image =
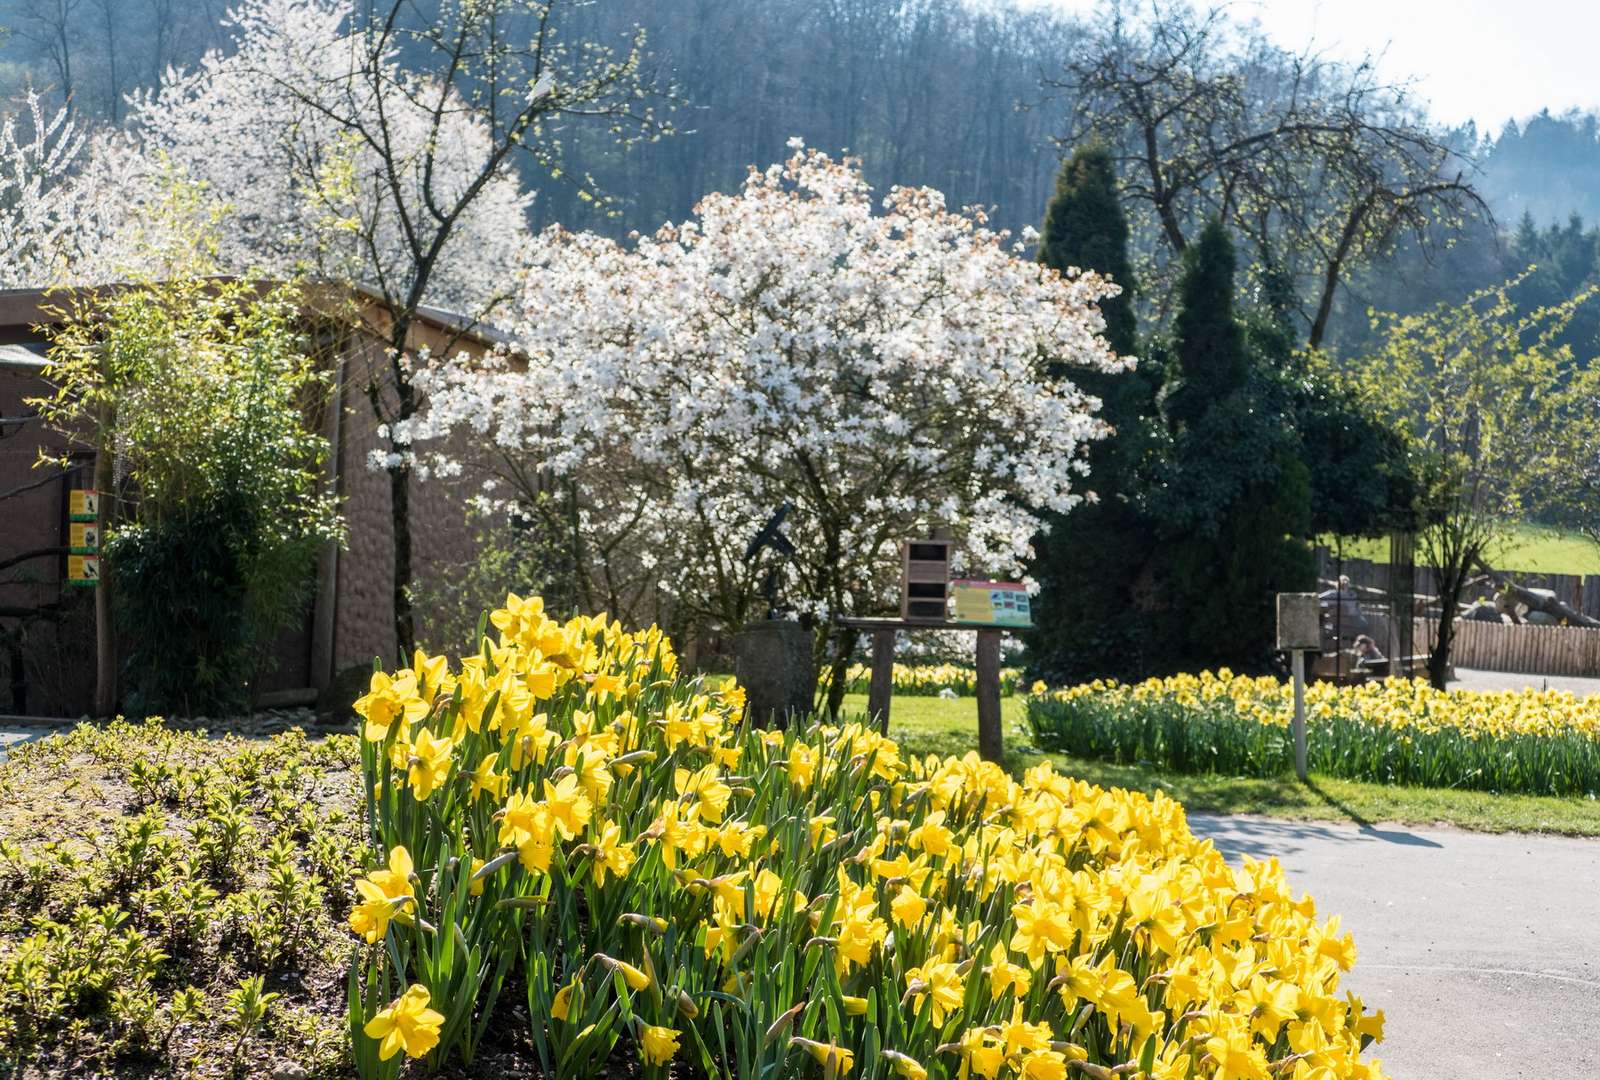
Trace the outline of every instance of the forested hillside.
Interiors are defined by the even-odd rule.
[[[789,138],[862,157],[865,177],[882,193],[895,184],[933,185],[954,205],[987,206],[995,225],[1015,231],[1038,224],[1064,149],[1088,138],[1135,138],[1105,70],[1084,63],[1108,58],[1104,29],[1043,8],[928,0],[610,0],[569,11],[563,24],[572,39],[624,43],[637,28],[644,34],[651,81],[664,92],[676,134],[625,150],[597,130],[560,131],[565,159],[557,176],[524,159],[536,227],[554,222],[621,235],[685,217],[702,194],[737,187],[749,167],[782,159]],[[1254,193],[1278,249],[1250,244],[1250,214],[1232,206],[1230,223],[1244,241],[1244,289],[1258,296],[1273,273],[1295,294],[1291,306],[1311,341],[1355,352],[1367,340],[1369,308],[1407,310],[1460,296],[1539,262],[1530,296],[1557,278],[1563,288],[1595,277],[1596,245],[1586,222],[1600,220],[1600,121],[1594,114],[1538,115],[1486,137],[1468,129],[1428,134],[1430,150],[1373,158],[1397,197],[1386,215],[1365,223],[1351,259],[1333,268],[1338,290],[1320,288],[1330,269],[1325,252],[1342,220],[1337,177],[1319,176],[1314,197],[1290,213],[1281,209],[1284,188]],[[95,123],[122,123],[125,95],[155,85],[168,66],[192,66],[204,50],[228,45],[227,0],[0,0],[0,93],[12,101],[32,87]],[[1357,76],[1325,65],[1302,70],[1294,45],[1247,38],[1226,59],[1248,75],[1254,98],[1236,103],[1240,117],[1295,119],[1282,105],[1292,90]],[[1173,240],[1125,155],[1118,163],[1130,205],[1138,276],[1162,279]],[[1482,198],[1407,205],[1409,170],[1426,180],[1456,176]],[[1182,232],[1227,206],[1196,186]],[[1381,109],[1404,116],[1405,130],[1428,132],[1427,120],[1399,93]],[[1386,87],[1344,85],[1374,112]],[[1231,191],[1238,177],[1263,175],[1252,166],[1209,178]],[[1215,112],[1184,122],[1214,125],[1231,119]],[[1188,24],[1204,48],[1204,14]],[[1179,145],[1170,164],[1192,169]]]

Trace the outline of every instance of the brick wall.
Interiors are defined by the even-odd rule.
[[[370,665],[375,655],[388,663],[395,657],[392,596],[393,548],[389,475],[368,466],[368,454],[381,448],[376,419],[366,395],[368,365],[382,360],[380,345],[367,338],[347,355],[339,454],[340,491],[347,528],[347,545],[337,559],[334,672],[353,664]],[[413,579],[418,582],[475,556],[465,517],[466,505],[476,486],[467,480],[420,479],[412,477],[410,494],[413,549]],[[428,612],[417,611],[418,640],[429,640]]]

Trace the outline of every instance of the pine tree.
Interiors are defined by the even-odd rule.
[[[1186,250],[1180,288],[1180,306],[1173,325],[1175,368],[1167,394],[1169,419],[1177,425],[1191,425],[1199,421],[1211,403],[1240,389],[1245,383],[1248,367],[1243,329],[1234,313],[1234,280],[1236,260],[1232,242],[1221,222],[1214,220],[1205,227],[1196,243]]]
[[[1234,310],[1235,253],[1224,228],[1213,222],[1186,253],[1171,346],[1173,357],[1163,398],[1174,440],[1149,509],[1164,534],[1152,576],[1161,599],[1151,630],[1154,666],[1173,669],[1224,666],[1257,671],[1266,665],[1272,642],[1275,592],[1309,588],[1315,569],[1307,539],[1310,523],[1310,473],[1300,457],[1289,388],[1280,374],[1291,360],[1282,335],[1274,332],[1269,314],[1258,315],[1259,331],[1250,335]]]
[[[1103,336],[1118,355],[1130,355],[1136,351],[1136,324],[1133,307],[1134,288],[1132,268],[1128,256],[1128,229],[1117,189],[1114,166],[1109,152],[1097,144],[1079,150],[1063,164],[1042,226],[1038,261],[1065,274],[1072,267],[1092,270],[1115,281],[1123,291],[1100,304],[1107,325]]]
[[[1142,662],[1139,624],[1131,600],[1132,585],[1154,531],[1138,511],[1138,470],[1149,442],[1146,431],[1154,409],[1154,382],[1145,367],[1130,373],[1109,374],[1063,369],[1059,375],[1102,400],[1101,418],[1113,428],[1113,435],[1091,447],[1086,485],[1098,500],[1051,519],[1049,532],[1035,539],[1036,558],[1031,571],[1041,588],[1035,606],[1037,628],[1029,640],[1031,664],[1037,673],[1053,680],[1134,673]],[[1122,211],[1111,157],[1102,147],[1092,146],[1077,151],[1062,167],[1041,230],[1039,262],[1064,273],[1073,268],[1096,271],[1122,287],[1122,293],[1101,302],[1107,341],[1119,355],[1134,355],[1137,345],[1132,268],[1128,255],[1128,227]]]

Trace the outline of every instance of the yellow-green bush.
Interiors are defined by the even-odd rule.
[[[761,732],[741,724],[741,691],[683,679],[660,632],[628,633],[602,619],[548,620],[537,600],[513,598],[491,617],[499,634],[458,665],[419,655],[410,669],[375,676],[360,703],[372,844],[386,855],[360,879],[350,925],[357,939],[348,992],[355,1058],[363,1075],[393,1076],[409,1055],[432,1067],[470,1060],[494,1025],[524,1025],[544,1074],[570,1078],[636,1060],[646,1075],[783,1076],[1112,1077],[1378,1078],[1383,1073],[1361,1053],[1383,1024],[1338,987],[1355,954],[1337,919],[1318,921],[1310,898],[1294,899],[1275,861],[1233,868],[1187,829],[1182,808],[1170,800],[1096,788],[1039,766],[1020,782],[977,757],[904,760],[894,743],[856,724]]]

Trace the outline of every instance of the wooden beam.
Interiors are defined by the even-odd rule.
[[[880,628],[872,630],[871,670],[868,699],[868,720],[877,722],[882,732],[887,733],[893,689],[893,669],[896,633],[894,629]]]

